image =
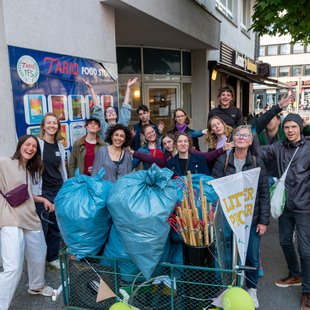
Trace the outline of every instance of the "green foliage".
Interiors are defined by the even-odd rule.
[[[280,36],[290,34],[292,38],[291,43],[302,42],[307,44],[310,43],[310,9],[309,0],[255,0],[254,13],[252,16],[253,25],[249,28],[258,33],[260,36],[266,34],[273,36],[279,34]]]

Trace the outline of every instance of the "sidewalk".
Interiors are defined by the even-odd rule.
[[[259,279],[258,298],[260,305],[259,310],[266,310],[277,309],[290,310],[300,309],[301,301],[301,287],[283,288],[276,287],[274,282],[279,279],[287,276],[288,272],[283,254],[278,239],[278,230],[277,221],[271,219],[271,222],[267,229],[266,234],[262,236],[261,243],[261,249],[260,256],[264,271],[264,276]],[[68,309],[64,306],[62,296],[54,303],[50,297],[34,296],[27,293],[28,287],[27,267],[24,263],[24,269],[21,281],[9,310],[53,310]],[[61,283],[60,272],[54,268],[48,267],[46,271],[46,279],[49,285],[57,289]]]

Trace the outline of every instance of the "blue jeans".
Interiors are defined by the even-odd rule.
[[[302,283],[302,293],[310,294],[310,225],[309,227],[310,219],[310,213],[297,213],[289,211],[285,208],[282,214],[279,218],[278,222],[279,226],[279,239],[287,264],[289,271],[289,275],[292,277],[296,277],[300,276]],[[293,243],[293,235],[295,224],[297,231],[298,251],[300,258],[301,265],[301,269],[299,268],[299,264],[296,252]]]
[[[37,213],[41,221],[46,242],[47,248],[47,252],[46,261],[50,262],[56,260],[58,257],[59,246],[61,240],[60,233],[57,222],[55,212],[45,213],[44,217],[54,223],[53,225],[41,219],[41,213],[45,208],[43,203],[35,203]],[[59,188],[48,189],[43,187],[42,189],[42,193],[41,197],[44,197],[52,203],[54,203],[54,200],[57,195]]]
[[[261,237],[256,233],[257,225],[255,225],[251,227],[251,228],[248,247],[246,261],[246,265],[248,266],[257,267],[257,271],[247,271],[246,274],[247,279],[246,280],[246,286],[249,288],[257,288],[257,285],[259,277],[259,259],[260,241]]]

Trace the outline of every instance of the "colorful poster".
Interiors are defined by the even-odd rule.
[[[241,265],[245,265],[249,238],[253,215],[257,190],[259,176],[260,174],[260,168],[256,168],[247,171],[241,172],[211,181],[211,184],[218,195],[223,212],[230,226],[236,237],[239,254],[241,262]]]
[[[102,96],[101,97],[101,105],[103,108],[104,109],[105,109],[110,106],[114,106],[113,102],[113,98],[112,96],[104,95]]]
[[[68,125],[66,124],[61,124],[61,134],[63,138],[62,143],[65,149],[69,148],[70,146],[70,141],[69,136]]]
[[[80,122],[73,122],[70,124],[71,134],[71,144],[73,147],[73,143],[78,139],[82,137],[86,134],[86,129],[84,127],[85,123],[82,121]]]
[[[87,119],[93,115],[92,110],[92,109],[94,106],[92,99],[92,96],[91,95],[87,95],[86,97],[85,95],[85,101],[86,113],[86,117]],[[101,105],[99,96],[95,96],[97,97],[97,101],[100,103],[100,107],[102,107],[102,105]]]
[[[43,116],[46,112],[47,111],[46,106],[46,99],[44,95],[26,95],[25,94],[24,99],[25,120],[28,125],[35,124],[40,124],[42,120]]]
[[[27,134],[33,135],[37,137],[39,137],[40,130],[40,126],[36,126],[34,127],[28,127],[27,130]]]
[[[58,116],[62,124],[62,133],[65,139],[63,142],[67,150],[71,150],[71,143],[69,143],[79,136],[78,130],[72,131],[70,124],[73,122],[85,122],[89,108],[85,103],[90,103],[83,98],[90,96],[89,88],[82,82],[81,77],[86,81],[92,85],[99,102],[102,96],[108,96],[105,100],[106,104],[115,106],[116,111],[118,112],[118,90],[117,83],[109,74],[99,62],[89,59],[16,47],[12,46],[8,46],[14,108],[17,139],[26,133],[39,134],[39,126],[45,113],[52,112]],[[31,79],[26,78],[30,67],[34,69],[31,72]]]

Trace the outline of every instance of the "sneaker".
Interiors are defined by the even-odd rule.
[[[259,277],[262,277],[264,274],[263,268],[262,267],[261,260],[259,260],[260,265],[259,268]]]
[[[285,278],[277,281],[275,283],[276,286],[281,287],[299,286],[301,286],[301,278],[299,277],[294,278],[294,277],[289,276]]]
[[[53,295],[53,288],[47,285],[46,284],[43,288],[35,290],[32,290],[28,289],[28,293],[34,295],[40,295],[48,297]]]
[[[301,310],[310,310],[310,294],[304,293],[302,295],[302,303]]]
[[[60,264],[59,259],[56,259],[56,260],[49,262],[46,261],[46,266],[54,267],[55,268],[60,270]]]
[[[251,288],[247,291],[253,300],[255,308],[259,308],[259,303],[257,297],[257,289]]]

